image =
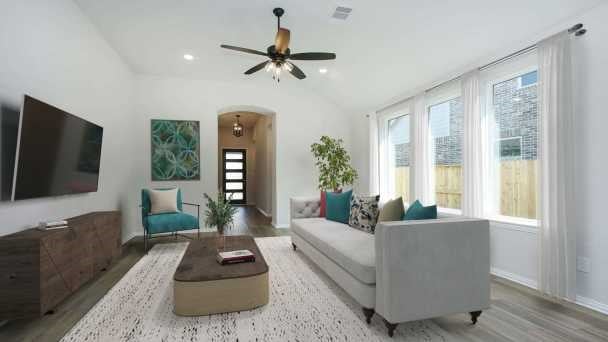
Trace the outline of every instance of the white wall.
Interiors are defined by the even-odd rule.
[[[255,191],[256,203],[256,207],[261,210],[267,215],[272,215],[272,168],[274,164],[273,159],[273,149],[274,149],[272,125],[272,117],[268,116],[261,116],[256,123],[255,128],[256,163],[256,187]]]
[[[316,194],[317,175],[309,146],[324,134],[345,139],[346,146],[349,146],[350,127],[347,115],[334,105],[309,92],[299,85],[297,80],[287,80],[278,84],[265,77],[246,79],[237,83],[228,83],[212,81],[173,79],[142,76],[137,78],[135,90],[135,104],[138,117],[137,127],[141,127],[138,132],[137,174],[141,176],[136,183],[138,187],[146,187],[164,185],[177,185],[183,189],[185,200],[201,202],[203,192],[215,193],[217,186],[217,124],[218,111],[229,106],[255,106],[268,109],[276,113],[274,127],[276,138],[276,201],[273,207],[273,223],[278,226],[285,227],[289,224],[289,197]],[[150,182],[150,122],[152,118],[165,119],[199,120],[201,129],[201,180],[188,182]]]
[[[608,136],[605,132],[608,125],[608,117],[606,107],[606,99],[608,80],[608,45],[605,40],[608,35],[608,4],[604,3],[587,12],[576,16],[547,29],[545,32],[532,33],[525,40],[512,44],[505,44],[503,51],[498,51],[493,55],[471,61],[470,65],[455,68],[456,72],[446,74],[446,79],[510,53],[579,22],[583,23],[588,30],[586,35],[575,40],[575,67],[577,78],[575,88],[577,92],[578,104],[576,114],[576,131],[577,137],[576,154],[577,158],[576,191],[572,198],[572,205],[577,208],[578,256],[589,258],[591,263],[591,273],[578,272],[578,302],[608,314],[608,268],[604,266],[608,264],[608,221],[605,217],[606,199],[608,192],[608,181],[606,170],[608,170],[608,154],[605,150],[608,145]],[[507,224],[491,223],[491,263],[493,272],[532,287],[536,286],[538,279],[538,234],[534,228],[520,227]],[[366,139],[359,139],[366,134],[367,124],[357,118],[352,122],[351,129],[353,136],[353,150],[361,152],[362,157],[368,143]],[[360,180],[369,179],[369,170],[364,166],[368,159],[360,158],[357,154],[354,158],[359,171],[365,173]],[[429,80],[429,87],[442,80]],[[422,89],[414,89],[408,95],[412,95]]]
[[[0,13],[0,93],[1,97],[17,98],[26,93],[104,127],[104,134],[99,189],[98,193],[0,203],[0,236],[25,229],[43,220],[54,220],[66,218],[92,211],[122,209],[125,214],[123,221],[123,240],[128,239],[135,222],[137,204],[127,197],[134,188],[130,185],[133,146],[132,141],[133,133],[131,100],[133,81],[132,74],[116,53],[98,33],[89,20],[71,0],[29,0],[25,1],[2,1]]]
[[[608,2],[604,4],[577,18],[590,30],[585,36],[580,38],[576,48],[576,69],[578,73],[577,89],[578,107],[576,115],[577,142],[575,154],[578,158],[576,193],[572,203],[578,207],[578,255],[588,257],[591,262],[591,272],[587,274],[578,272],[578,294],[583,297],[582,300],[590,299],[604,304],[608,311],[608,247],[608,221],[606,217],[606,195],[608,191],[608,154],[605,149],[608,145],[608,136],[606,132],[608,121],[606,98],[608,91],[608,45],[606,41],[608,34]]]
[[[369,178],[370,170],[370,153],[369,120],[366,115],[358,114],[354,114],[351,118],[352,153],[351,154],[352,164],[358,173],[358,178],[353,185],[354,191],[361,194],[370,194],[370,182]]]

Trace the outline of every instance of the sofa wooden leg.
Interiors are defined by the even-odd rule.
[[[482,311],[472,311],[474,312],[470,312],[470,313],[472,324],[476,324],[478,320],[478,318],[482,313]]]
[[[384,321],[386,328],[387,326],[388,332],[389,337],[393,337],[394,333],[395,328],[396,330],[397,325],[389,322],[385,319]]]
[[[367,324],[369,324],[371,323],[371,319],[375,312],[376,311],[372,308],[368,308],[362,307],[363,311],[366,321]]]
[[[298,250],[297,249],[297,245],[296,247],[295,243],[292,242],[292,246],[294,251]]]

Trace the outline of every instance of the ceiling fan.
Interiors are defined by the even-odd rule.
[[[292,54],[289,48],[290,34],[289,30],[281,27],[280,22],[281,16],[286,12],[281,8],[274,8],[273,12],[277,19],[277,32],[274,45],[268,47],[265,52],[246,48],[228,45],[221,45],[222,48],[253,54],[264,56],[270,59],[254,66],[243,73],[249,75],[263,69],[273,73],[273,78],[280,82],[280,75],[282,71],[288,72],[300,80],[306,78],[306,76],[303,71],[289,60],[332,60],[336,58],[335,53],[315,52],[296,53]]]

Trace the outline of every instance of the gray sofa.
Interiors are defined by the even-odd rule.
[[[391,337],[398,323],[437,317],[456,313],[469,312],[474,324],[484,308],[489,308],[490,291],[489,222],[485,220],[445,215],[433,220],[385,222],[378,224],[374,235],[354,229],[344,224],[327,220],[319,217],[319,198],[299,198],[290,199],[292,244],[295,250],[299,250],[315,263],[362,306],[367,323],[376,312],[383,318]]]

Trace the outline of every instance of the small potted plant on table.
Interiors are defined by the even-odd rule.
[[[234,216],[238,209],[230,204],[230,198],[226,199],[225,195],[222,191],[218,192],[217,200],[215,200],[205,193],[204,196],[207,201],[205,213],[205,225],[211,227],[216,227],[218,234],[217,247],[218,251],[223,251],[225,247],[225,235],[224,237],[225,230],[230,228],[234,222]]]

